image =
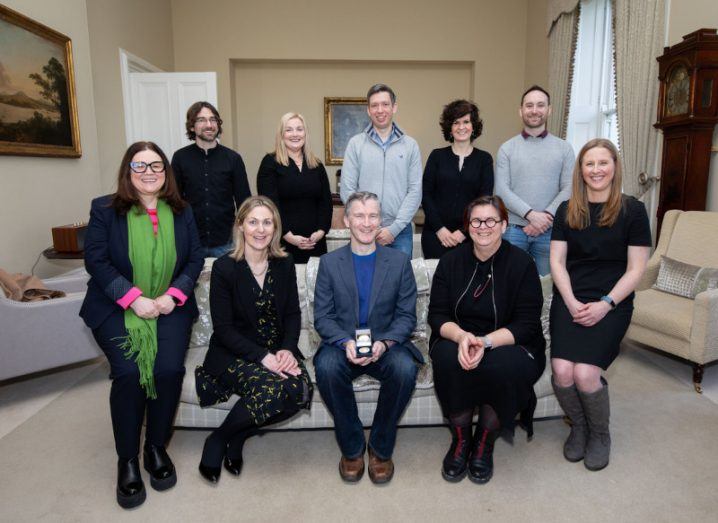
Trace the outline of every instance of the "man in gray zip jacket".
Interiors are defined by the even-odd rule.
[[[340,195],[344,203],[353,192],[367,191],[377,194],[380,200],[382,224],[375,240],[381,245],[393,247],[405,253],[411,258],[413,243],[412,221],[422,199],[422,171],[420,151],[417,142],[401,130],[392,120],[397,110],[396,97],[392,89],[385,84],[376,84],[370,88],[367,94],[367,110],[371,123],[365,130],[350,139],[345,152],[341,174]]]

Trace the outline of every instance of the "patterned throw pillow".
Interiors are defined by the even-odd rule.
[[[712,268],[699,267],[678,261],[662,255],[659,273],[653,288],[658,290],[691,299],[694,299],[696,295],[707,290],[718,288],[718,269]]]

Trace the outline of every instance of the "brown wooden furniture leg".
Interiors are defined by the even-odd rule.
[[[703,377],[704,365],[695,363],[693,365],[693,375],[694,387],[697,393],[702,394],[702,388],[701,384]]]

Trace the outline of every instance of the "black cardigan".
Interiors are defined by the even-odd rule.
[[[540,317],[543,303],[542,289],[535,264],[528,254],[503,239],[494,259],[494,281],[498,328],[507,328],[514,336],[516,345],[522,345],[532,353],[539,364],[545,361],[545,344]],[[456,302],[467,287],[477,261],[473,253],[473,242],[468,241],[441,257],[433,278],[429,305],[428,322],[432,330],[430,347],[440,338],[440,329],[443,324],[449,322],[461,323],[454,315]]]
[[[213,263],[210,286],[210,307],[213,326],[213,331],[203,366],[208,373],[215,375],[221,374],[238,358],[259,364],[269,351],[261,344],[257,334],[258,322],[254,294],[251,290],[254,278],[246,260],[235,261],[228,255],[224,255]],[[304,357],[298,348],[298,343],[301,325],[301,314],[299,304],[295,268],[291,255],[284,258],[272,258],[269,262],[274,281],[274,293],[280,332],[282,337],[281,348],[290,350],[299,361]]]
[[[469,156],[465,157],[461,172],[458,167],[459,158],[450,146],[433,150],[427,159],[422,182],[422,204],[425,215],[425,231],[434,233],[443,227],[452,232],[463,227],[463,214],[468,203],[480,196],[493,194],[494,180],[493,160],[490,154],[485,151],[474,148]]]

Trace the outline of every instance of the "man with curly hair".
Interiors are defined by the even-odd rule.
[[[216,108],[210,102],[200,101],[191,105],[187,112],[186,125],[186,135],[193,143],[175,152],[171,163],[181,195],[192,207],[205,257],[219,257],[232,249],[231,239],[232,227],[236,210],[247,197],[251,196],[244,162],[239,154],[217,142],[222,132],[222,120]]]

